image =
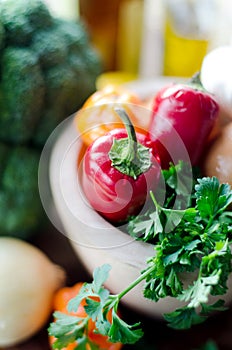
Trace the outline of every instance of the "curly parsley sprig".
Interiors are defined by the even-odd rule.
[[[196,200],[195,206],[182,211],[174,211],[174,214],[182,216],[179,223],[168,235],[165,231],[165,225],[159,225],[159,229],[158,233],[154,228],[153,238],[159,234],[155,248],[156,254],[148,260],[148,266],[146,272],[151,266],[155,266],[151,273],[147,276],[144,291],[144,296],[155,301],[168,296],[174,297],[181,301],[185,301],[188,305],[164,316],[172,328],[184,329],[189,328],[194,324],[203,322],[207,314],[213,310],[222,309],[223,303],[224,302],[220,301],[207,307],[210,295],[215,296],[226,294],[227,288],[227,281],[232,269],[231,263],[232,257],[230,246],[232,234],[232,226],[231,213],[224,210],[232,203],[232,192],[229,185],[225,184],[220,185],[218,179],[214,177],[198,179],[195,189],[194,196]],[[192,279],[192,283],[185,289],[182,276],[187,273],[195,273]],[[173,214],[173,211],[159,206],[153,197],[153,200],[157,211],[164,213],[167,218],[169,213]],[[139,224],[137,220],[130,228],[136,231]],[[201,307],[201,311],[197,312],[198,307]],[[176,215],[172,216],[176,221]]]
[[[195,324],[203,322],[211,312],[225,309],[223,300],[217,297],[227,293],[227,282],[232,269],[232,256],[230,247],[232,236],[232,214],[227,209],[232,202],[232,191],[229,185],[219,183],[218,179],[205,177],[197,180],[190,204],[187,209],[170,209],[166,204],[171,202],[175,195],[175,181],[173,181],[175,173],[172,168],[171,173],[165,173],[172,190],[164,205],[160,206],[157,202],[155,196],[151,194],[154,205],[149,212],[131,220],[128,227],[130,234],[140,240],[154,242],[154,256],[147,259],[147,267],[142,271],[140,276],[124,290],[116,295],[112,295],[104,286],[110,271],[110,265],[104,265],[95,270],[93,276],[93,282],[84,284],[79,294],[69,302],[67,310],[75,312],[84,298],[86,302],[85,310],[88,316],[84,318],[55,313],[56,322],[50,324],[49,333],[57,338],[53,348],[61,349],[76,340],[80,349],[86,349],[86,344],[93,350],[97,349],[95,345],[89,342],[86,336],[89,318],[95,321],[97,332],[108,336],[110,341],[132,344],[138,341],[144,335],[139,323],[129,325],[118,316],[118,306],[121,298],[141,282],[145,282],[144,291],[144,296],[156,302],[162,298],[171,297],[176,298],[185,305],[164,316],[170,326],[176,329],[186,329]],[[189,274],[191,282],[186,287],[185,282],[185,274]],[[173,230],[167,230],[167,222],[172,223]],[[110,323],[107,316],[112,312],[112,320]],[[217,296],[216,301],[209,298]]]
[[[109,337],[110,342],[121,342],[127,344],[132,344],[138,341],[143,336],[143,332],[140,327],[140,323],[136,323],[132,325],[128,324],[120,318],[117,312],[119,303],[122,297],[126,294],[138,284],[147,277],[150,271],[149,269],[129,286],[123,291],[117,295],[110,295],[109,291],[104,288],[104,284],[107,279],[111,268],[107,263],[102,266],[94,270],[92,283],[85,283],[76,297],[70,300],[68,304],[68,312],[76,312],[82,300],[86,302],[85,310],[87,314],[87,317],[82,318],[59,312],[55,312],[54,315],[56,321],[50,324],[49,330],[49,334],[55,337],[56,341],[53,345],[53,349],[62,349],[67,346],[67,345],[76,341],[78,344],[78,349],[86,349],[86,345],[88,344],[88,348],[92,350],[99,349],[87,338],[88,322],[91,318],[95,322],[96,326],[97,332]],[[112,322],[109,322],[107,315],[112,311]]]

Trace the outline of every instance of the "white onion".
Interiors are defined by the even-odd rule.
[[[204,58],[202,64],[200,75],[201,81],[204,88],[209,92],[215,95],[215,97],[218,102],[227,113],[232,117],[232,46],[226,45],[228,46],[221,46],[209,52]]]
[[[0,237],[0,346],[11,346],[19,343],[29,338],[42,328],[47,321],[52,311],[52,301],[55,290],[64,283],[64,271],[58,266],[52,263],[44,253],[32,245],[24,241],[14,238]]]

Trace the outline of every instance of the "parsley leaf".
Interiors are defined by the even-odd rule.
[[[205,321],[205,317],[201,316],[197,314],[195,308],[193,308],[183,307],[176,310],[171,313],[167,314],[164,314],[164,317],[171,327],[171,328],[178,329],[189,329],[193,325],[199,324]]]
[[[93,282],[88,284],[89,283],[85,283],[82,287],[78,295],[69,301],[68,306],[68,311],[71,312],[76,312],[82,300],[86,298],[95,297],[100,297],[100,302],[101,300],[104,304],[105,299],[107,299],[109,295],[109,290],[108,292],[105,288],[104,290],[103,284],[108,278],[110,269],[111,269],[110,265],[106,264],[104,264],[104,265],[95,269],[93,273]],[[99,302],[95,304],[97,308],[99,303]],[[86,305],[90,304],[89,300]],[[88,305],[86,308],[88,309]]]
[[[128,227],[129,234],[133,237],[137,239],[140,239],[144,241],[150,241],[157,236],[156,235],[163,232],[163,227],[158,213],[156,211],[154,212],[145,214],[142,221],[141,222],[141,217],[137,218],[137,217],[133,219],[129,222]]]
[[[85,331],[87,326],[88,319],[64,314],[60,312],[55,312],[54,317],[56,318],[56,322],[51,323],[48,330],[49,335],[53,336],[57,338],[53,345],[53,349],[62,349],[66,347],[71,343],[73,343],[78,340],[78,344],[82,339],[86,339]]]
[[[179,300],[184,301],[190,301],[188,305],[189,308],[197,308],[200,304],[209,302],[208,301],[208,297],[210,293],[212,286],[217,284],[219,280],[220,270],[219,271],[215,271],[211,276],[204,277],[200,277],[191,285],[185,290],[182,293],[178,298]]]
[[[143,331],[139,328],[140,324],[141,323],[137,323],[132,325],[128,325],[126,322],[119,318],[119,317],[113,309],[112,316],[112,326],[110,330],[109,331],[109,336],[112,342],[119,342],[123,339],[125,343],[130,344],[132,344],[138,341],[143,335]]]
[[[232,203],[232,195],[230,187],[228,184],[224,184],[220,185],[219,180],[215,177],[210,178],[205,176],[204,178],[198,179],[198,183],[195,187],[196,191],[197,204],[197,208],[202,218],[210,218],[214,217],[222,211]]]
[[[219,300],[215,302],[216,303],[210,305],[206,304],[202,304],[201,307],[202,307],[201,312],[202,315],[207,315],[212,312],[219,311],[223,311],[227,310],[227,307],[224,306],[225,302],[224,300],[220,299]]]
[[[101,267],[96,268],[93,273],[93,279],[92,286],[95,293],[97,293],[102,290],[102,287],[104,283],[105,283],[108,278],[110,270],[111,270],[111,266],[107,264],[106,264]]]

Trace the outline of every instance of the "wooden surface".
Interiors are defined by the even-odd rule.
[[[209,340],[213,340],[217,345],[219,350],[232,350],[232,307],[226,311],[212,317],[202,325],[196,326],[190,330],[186,331],[175,331],[168,328],[165,323],[159,320],[152,320],[133,312],[121,304],[121,311],[127,321],[132,323],[141,321],[145,335],[144,339],[136,345],[126,346],[122,349],[128,350],[132,349],[154,350],[197,350]],[[75,255],[68,241],[64,235],[58,232],[51,226],[42,233],[36,235],[31,242],[40,248],[56,263],[64,267],[67,273],[67,285],[71,285],[79,281],[90,281],[91,277],[86,272],[78,259]],[[49,350],[47,335],[46,327],[28,341],[20,345],[9,348],[7,350]]]

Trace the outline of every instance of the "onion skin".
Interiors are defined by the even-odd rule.
[[[52,311],[53,296],[56,290],[63,285],[65,278],[65,274],[62,268],[52,263],[44,253],[32,245],[24,241],[15,238],[7,237],[0,237],[0,326],[0,346],[6,347],[15,345],[26,340],[39,331],[45,325]]]

